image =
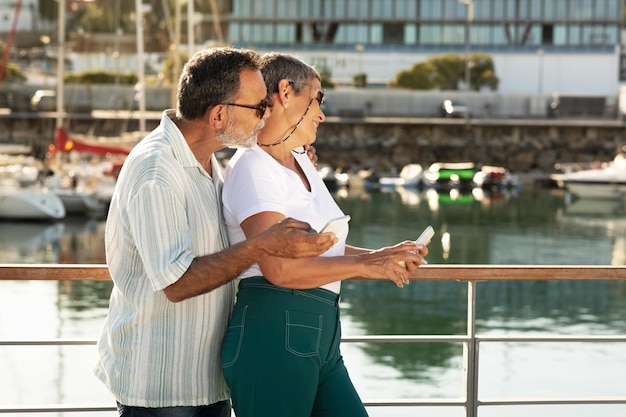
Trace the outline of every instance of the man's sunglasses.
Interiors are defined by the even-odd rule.
[[[261,119],[264,117],[266,110],[268,106],[268,102],[267,99],[263,99],[258,105],[248,105],[233,103],[224,103],[222,104],[227,105],[241,107],[256,110],[257,114],[257,116]],[[323,93],[322,96],[323,98]]]

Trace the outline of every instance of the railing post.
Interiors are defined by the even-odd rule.
[[[478,413],[478,353],[477,349],[475,321],[476,317],[475,309],[476,305],[476,287],[477,281],[469,280],[467,290],[467,331],[468,341],[463,344],[464,376],[464,394],[466,406],[466,417],[477,417]]]

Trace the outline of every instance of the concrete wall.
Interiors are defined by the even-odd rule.
[[[484,118],[543,118],[548,117],[547,109],[550,102],[561,96],[552,94],[503,94],[488,92],[444,91],[416,91],[385,88],[371,88],[359,89],[343,87],[327,91],[324,107],[325,113],[330,116],[348,116],[417,117],[439,117],[439,110],[444,99],[453,99],[468,105],[473,117]],[[87,86],[70,84],[65,86],[66,107],[77,104],[88,105],[94,109],[128,110],[137,109],[136,92],[133,86],[97,85]],[[21,101],[21,105],[15,104],[17,108],[24,107],[36,89],[50,89],[45,85],[25,85],[23,86],[5,86],[0,92],[0,107],[10,107],[7,101],[7,94],[12,93],[14,103]],[[146,110],[159,111],[171,107],[171,92],[169,88],[146,86]],[[598,117],[617,118],[618,93],[611,95],[565,95],[565,97],[598,97],[604,99],[605,109],[588,112]]]

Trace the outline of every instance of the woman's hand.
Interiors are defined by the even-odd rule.
[[[360,254],[359,256],[363,267],[362,278],[377,279],[383,278],[393,280],[400,289],[409,282],[409,273],[421,265],[427,264],[426,260],[422,257],[429,253],[423,245],[416,245],[414,242],[406,241],[393,246],[370,252]]]

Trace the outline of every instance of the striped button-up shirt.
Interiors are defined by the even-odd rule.
[[[189,267],[194,258],[223,250],[228,244],[221,208],[222,170],[213,155],[211,177],[195,158],[178,128],[170,118],[172,112],[164,112],[160,126],[139,143],[128,156],[118,179],[108,215],[105,234],[107,263],[114,283],[109,310],[98,345],[99,359],[95,369],[96,376],[102,380],[121,404],[146,407],[190,406],[211,404],[229,398],[229,392],[222,375],[219,354],[223,337],[233,302],[234,291],[231,283],[205,294],[177,303],[170,302],[162,290],[178,280]]]

